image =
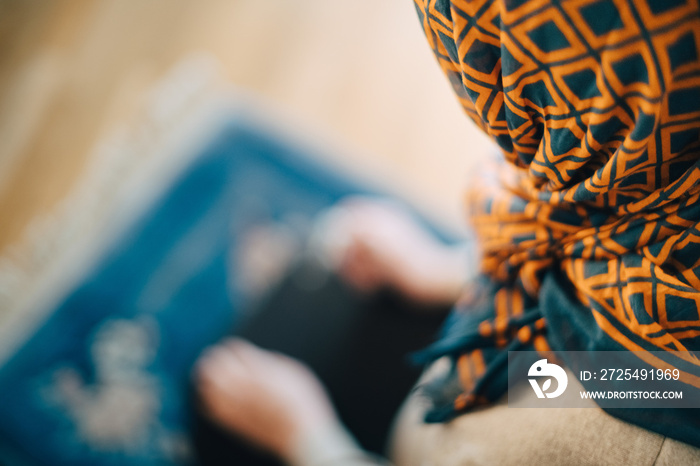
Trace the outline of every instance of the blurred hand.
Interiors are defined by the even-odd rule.
[[[357,197],[346,200],[337,206],[324,224],[324,234],[332,239],[330,248],[333,261],[341,276],[358,289],[369,292],[382,287],[391,287],[413,300],[429,304],[450,304],[456,301],[469,275],[469,261],[465,250],[444,245],[423,228],[407,211],[398,205],[390,202]]]
[[[327,426],[335,426],[339,422],[321,384],[306,366],[288,357],[261,349],[240,339],[230,339],[206,352],[197,363],[196,373],[198,389],[204,408],[208,415],[223,426],[263,448],[273,452],[284,459],[289,458],[299,440]]]

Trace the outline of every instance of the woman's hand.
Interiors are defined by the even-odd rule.
[[[428,304],[450,304],[455,302],[469,277],[470,261],[468,250],[464,248],[446,246],[419,225],[412,215],[397,204],[385,201],[357,197],[346,200],[334,208],[327,217],[322,227],[327,254],[331,256],[333,264],[343,278],[360,290],[371,291],[381,287],[391,287],[413,300]]]
[[[231,339],[205,352],[198,362],[195,375],[203,407],[210,417],[231,431],[272,452],[284,459],[290,458],[300,440],[326,428],[335,428],[339,422],[325,391],[318,380],[306,366],[288,357],[261,349],[240,339]]]

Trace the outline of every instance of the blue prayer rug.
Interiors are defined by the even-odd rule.
[[[158,464],[182,463],[191,461],[187,427],[187,388],[191,369],[199,353],[234,328],[251,295],[259,292],[276,272],[274,268],[298,254],[315,215],[345,195],[366,191],[356,183],[323,166],[297,146],[243,115],[240,110],[220,111],[205,143],[189,158],[109,244],[105,245],[78,281],[42,312],[41,317],[4,358],[0,371],[0,463],[69,465]]]

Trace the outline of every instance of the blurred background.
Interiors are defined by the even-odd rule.
[[[191,367],[201,350],[224,336],[244,311],[252,277],[274,275],[281,257],[298,257],[315,215],[343,196],[363,189],[357,177],[371,179],[376,192],[389,193],[414,205],[432,221],[455,232],[464,231],[462,199],[470,175],[491,149],[487,140],[463,114],[426,41],[411,0],[350,1],[296,0],[136,0],[0,0],[0,394],[0,463],[15,464],[109,464],[163,464],[160,460],[189,457],[188,385]],[[408,329],[406,347],[400,346],[394,331],[400,315],[380,314],[371,309],[395,306],[380,300],[372,304],[337,281],[322,294],[292,280],[284,283],[266,305],[271,310],[284,334],[306,308],[320,311],[307,319],[309,339],[325,337],[317,322],[345,331],[346,321],[366,318],[378,346],[392,344],[391,357],[365,378],[367,397],[378,398],[372,380],[401,363],[406,353],[428,343],[443,314]],[[207,132],[190,124],[209,121],[192,115],[212,102],[232,96],[254,102],[212,121],[212,135],[198,147],[184,147]],[[276,138],[274,126],[247,120],[246,110],[261,107],[301,140],[316,141],[318,161],[304,162],[305,149]],[[128,197],[134,210],[145,209],[136,223],[129,223],[118,199]],[[410,372],[399,391],[391,399],[399,403],[416,376]],[[278,339],[265,321],[258,332],[279,347]],[[355,397],[358,391],[343,377],[335,381]],[[215,79],[203,78],[203,62],[213,64]],[[391,403],[382,403],[388,423],[393,415]],[[324,311],[341,301],[347,310]],[[125,128],[121,143],[111,142]],[[336,368],[337,360],[319,362]]]
[[[17,241],[32,218],[47,211],[69,192],[88,162],[92,149],[114,126],[129,121],[140,106],[144,93],[183,57],[194,52],[206,52],[218,58],[225,81],[258,94],[288,114],[349,147],[358,167],[384,166],[386,183],[398,186],[409,197],[422,200],[427,207],[457,225],[460,221],[460,205],[465,179],[486,141],[463,115],[431,54],[410,0],[331,2],[320,0],[209,0],[198,2],[175,0],[147,0],[130,3],[118,0],[4,0],[0,2],[0,230],[0,250]]]

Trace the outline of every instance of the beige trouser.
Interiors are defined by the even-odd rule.
[[[426,401],[413,394],[406,401],[397,418],[394,430],[390,457],[397,466],[460,465],[695,465],[700,465],[700,449],[688,445],[614,418],[598,408],[561,408],[537,409],[509,408],[505,397],[495,405],[463,415],[446,424],[426,424],[422,422]],[[524,384],[511,391],[510,397],[525,394],[524,390],[532,390],[528,385]],[[569,384],[578,383],[571,375]]]

